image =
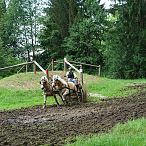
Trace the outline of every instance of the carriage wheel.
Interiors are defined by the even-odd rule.
[[[78,93],[79,102],[83,102],[84,95],[83,92],[84,92],[82,88],[81,88]]]
[[[70,95],[66,95],[64,104],[66,105],[70,105],[71,103],[71,96]]]
[[[86,102],[87,95],[87,91],[85,86],[81,86],[81,87],[78,93],[80,94],[78,94],[79,96],[78,95],[80,102]]]

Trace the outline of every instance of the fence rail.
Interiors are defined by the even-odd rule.
[[[0,68],[0,70],[3,70],[12,68],[24,65],[32,64],[34,62],[25,62],[27,63],[23,63],[19,64],[6,67]]]
[[[35,61],[33,61],[34,64],[45,74],[46,74],[46,70],[45,70]]]
[[[29,64],[33,64],[34,66],[34,72],[36,72],[36,65],[45,75],[46,73],[47,72],[43,69],[44,68],[40,66],[36,61],[31,61],[33,62],[27,62],[19,64],[14,65],[1,68],[0,69],[1,70],[9,69],[12,68],[20,66],[22,66],[21,69],[16,73],[19,73],[24,67],[26,64],[26,73],[27,71],[27,65]]]
[[[84,66],[83,65],[87,66],[94,67],[98,68],[98,73],[97,71],[99,77],[101,74],[101,65],[97,65],[84,63],[80,62],[72,61],[67,61],[70,63],[75,66],[82,66],[80,65]],[[59,61],[61,60],[57,61],[55,60],[54,62],[53,58],[51,62],[52,66],[52,71],[54,71],[54,63],[59,63],[63,64],[64,62],[65,61]],[[66,70],[65,63],[64,65],[64,69],[65,67],[64,71],[66,71],[65,68]],[[76,70],[76,69],[75,68],[75,70]]]

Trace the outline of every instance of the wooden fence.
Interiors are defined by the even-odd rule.
[[[46,70],[42,69],[44,68],[40,66],[36,61],[31,61],[33,62],[27,62],[19,64],[14,65],[1,68],[0,67],[0,71],[3,70],[12,68],[22,66],[17,73],[18,73],[25,67],[26,68],[25,70],[27,73],[28,69],[28,65],[30,64],[33,64],[33,70],[35,74],[36,72],[36,66],[45,74],[46,74]]]
[[[71,65],[78,66],[81,68],[83,68],[83,66],[87,66],[94,67],[98,69],[97,73],[99,77],[101,74],[101,65],[97,65],[89,64],[80,62],[72,61],[68,61],[71,63],[73,64]],[[54,71],[54,65],[55,63],[59,63],[63,64],[64,62],[65,61],[55,61],[52,59],[50,66],[52,66],[52,71]],[[64,67],[65,68],[66,68],[65,65],[65,64],[64,63]],[[64,69],[65,72],[67,71]]]
[[[71,67],[80,74],[80,79],[82,86],[83,84],[83,65],[90,66],[98,68],[98,74],[100,77],[100,72],[101,68],[100,64],[99,66],[90,64],[82,63],[81,62],[69,61],[65,58],[64,57],[64,61],[56,61],[52,60],[51,65],[52,63],[52,71],[54,71],[54,63],[64,63],[64,73],[66,73],[67,69],[67,65]],[[48,73],[47,71],[43,69],[44,68],[40,66],[36,61],[31,61],[33,62],[27,62],[23,63],[10,66],[1,68],[0,67],[0,71],[3,70],[12,68],[20,66],[22,66],[17,73],[19,73],[25,66],[26,73],[28,70],[28,66],[29,64],[33,64],[33,70],[35,74],[36,72],[36,65],[45,75],[50,76],[46,73]],[[75,67],[75,65],[78,66],[81,68],[79,69],[78,69]],[[76,64],[74,65],[72,64]]]

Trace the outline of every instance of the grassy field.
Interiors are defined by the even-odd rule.
[[[30,107],[36,105],[43,105],[43,98],[39,83],[40,79],[43,74],[38,72],[35,76],[33,73],[19,73],[21,74],[12,75],[12,76],[1,79],[0,80],[0,110],[15,109],[25,107]],[[146,83],[146,79],[132,80],[117,80],[100,77],[85,74],[84,77],[84,82],[89,93],[97,93],[102,95],[107,96],[110,98],[116,97],[127,96],[137,91],[136,89],[129,89],[128,86],[135,84]],[[99,101],[99,97],[94,97],[89,96],[87,101],[95,101],[93,102]],[[54,98],[50,96],[47,102],[49,104],[55,104]],[[54,72],[56,73],[61,75],[61,72]]]
[[[95,76],[85,75],[85,79],[89,92],[95,93],[99,93],[105,96],[112,97],[116,97],[127,96],[134,93],[137,90],[132,90],[130,89],[129,91],[128,87],[132,85],[137,84],[146,83],[146,79],[141,79],[129,80],[115,79],[111,79],[100,77]]]
[[[23,108],[30,107],[37,105],[43,105],[43,97],[42,93],[43,93],[40,88],[39,82],[41,77],[44,74],[40,73],[39,73],[35,75],[33,73],[29,73],[25,74],[21,73],[23,74],[17,74],[0,80],[0,110],[21,109],[19,108]],[[49,97],[47,101],[47,102],[49,105],[56,104],[54,99],[53,97]]]
[[[111,132],[110,132],[106,134],[95,135],[91,135],[87,137],[78,137],[76,138],[76,142],[72,144],[68,144],[64,146],[146,146],[146,119],[137,119],[139,120],[130,121],[125,124],[119,124],[114,127]]]
[[[0,110],[7,110],[16,109],[35,106],[36,105],[43,105],[43,98],[39,83],[40,79],[43,74],[38,72],[35,76],[33,73],[20,73],[22,74],[17,74],[6,78],[0,79]],[[67,146],[122,146],[146,146],[146,120],[144,119],[138,119],[140,120],[130,121],[125,124],[120,124],[115,127],[112,131],[107,134],[94,135],[86,137],[78,137],[76,138],[76,142],[72,144],[68,144]],[[101,94],[110,98],[126,96],[130,95],[136,92],[137,92],[137,90],[132,88],[129,88],[129,86],[137,84],[146,83],[146,79],[132,80],[117,80],[100,77],[85,74],[84,79],[88,92]],[[99,97],[88,97],[88,101],[94,101],[94,102],[99,100]],[[55,104],[54,98],[50,97],[47,101],[48,104]],[[57,72],[57,74],[62,74],[59,72]]]

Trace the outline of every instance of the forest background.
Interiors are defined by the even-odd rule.
[[[125,79],[130,78],[146,78],[146,0],[111,0],[112,4],[110,8],[105,8],[103,3],[101,4],[100,0],[26,0],[0,0],[0,68],[26,61],[37,60],[45,69],[52,59],[57,60],[61,60],[65,57],[71,61],[76,61],[91,64],[101,65],[102,69],[102,75],[113,78],[121,78]],[[0,72],[0,76],[5,76],[14,73],[15,69]],[[93,73],[95,72],[95,68],[84,67],[84,72]],[[62,66],[58,64],[57,69],[59,70]]]

